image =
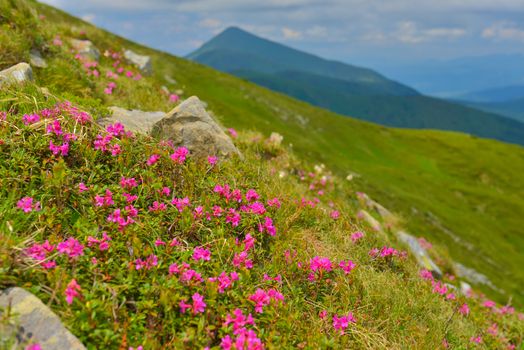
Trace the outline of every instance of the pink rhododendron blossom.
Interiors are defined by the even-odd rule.
[[[213,166],[217,164],[218,158],[215,156],[208,156],[207,160],[210,165]]]
[[[75,279],[72,279],[67,286],[65,292],[66,297],[66,301],[68,304],[72,304],[73,300],[80,295],[81,289],[80,285],[79,285]]]
[[[186,198],[174,198],[171,202],[172,205],[176,206],[177,210],[180,212],[181,212],[185,209],[184,208],[189,206],[190,205],[190,201],[188,197],[184,197]]]
[[[149,166],[151,166],[155,164],[160,159],[160,155],[156,154],[152,154],[148,159],[146,163]]]
[[[276,198],[270,199],[267,201],[267,205],[270,207],[280,208],[281,206],[281,204],[278,198],[274,197]]]
[[[365,235],[362,232],[356,231],[358,232],[354,232],[350,237],[350,238],[354,244],[355,243],[357,242]]]
[[[234,254],[233,262],[232,262],[235,267],[239,268],[243,266],[247,269],[251,269],[253,267],[253,263],[252,260],[248,259],[248,254],[246,251],[242,251],[244,252]]]
[[[478,344],[480,344],[484,341],[483,340],[481,336],[474,336],[470,338],[470,342]]]
[[[53,40],[53,45],[56,46],[62,46],[63,44],[62,40],[61,40],[60,36],[56,35],[54,39]]]
[[[40,344],[36,343],[35,344],[31,344],[25,347],[25,350],[42,350],[42,346],[41,348]]]
[[[310,267],[311,271],[316,272],[321,272],[323,271],[328,272],[332,270],[332,263],[329,258],[325,257],[323,257],[315,256],[314,258],[310,259]]]
[[[340,334],[344,334],[345,329],[349,326],[349,323],[356,323],[356,320],[351,312],[346,315],[341,316],[333,315],[333,326],[335,330],[339,330]]]
[[[57,250],[59,253],[68,255],[70,258],[74,258],[80,256],[81,256],[85,253],[83,253],[84,247],[79,241],[72,237],[71,237],[66,240],[57,244]]]
[[[425,239],[426,238],[421,237],[417,239],[421,247],[427,250],[431,249],[432,248],[432,244]]]
[[[78,189],[79,193],[82,193],[89,190],[89,188],[82,182],[81,181],[78,185]]]
[[[158,212],[167,210],[167,206],[165,203],[157,202],[159,201],[154,201],[153,204],[147,209],[151,212]]]
[[[179,97],[178,95],[174,94],[170,94],[169,97],[169,101],[175,103],[173,102],[178,102],[180,98]]]
[[[433,293],[444,295],[447,293],[448,289],[448,288],[444,283],[440,282],[432,281]]]
[[[212,277],[208,279],[211,282],[218,282],[218,286],[217,286],[219,294],[220,293],[224,293],[226,289],[231,288],[233,284],[233,282],[239,279],[239,275],[235,272],[231,272],[230,274],[225,273],[227,272],[223,272],[217,277]]]
[[[208,261],[210,260],[211,256],[211,254],[209,250],[201,247],[195,247],[193,253],[192,258],[197,261],[201,260]]]
[[[120,186],[124,189],[131,189],[137,187],[138,185],[137,180],[136,182],[135,178],[131,178],[121,177],[120,184]]]
[[[229,128],[228,131],[230,134],[232,138],[236,138],[238,135],[237,131],[235,129],[231,128]]]
[[[253,189],[249,189],[246,193],[246,199],[248,202],[252,202],[257,201],[260,197],[260,195]]]
[[[172,160],[179,164],[183,164],[184,163],[189,152],[187,148],[183,147],[178,147],[180,148],[175,149],[175,151],[170,157]]]
[[[46,128],[46,132],[49,134],[54,134],[58,136],[61,136],[63,133],[60,122],[57,120],[55,120],[48,124]]]
[[[349,260],[345,261],[341,261],[339,264],[339,267],[343,270],[345,274],[349,274],[356,266],[356,265],[353,261]]]
[[[330,213],[330,217],[335,220],[339,218],[340,216],[340,215],[339,211],[335,210],[334,210]]]
[[[497,305],[496,304],[494,301],[490,300],[487,300],[485,301],[484,301],[482,305],[487,308],[493,308]]]
[[[250,295],[249,300],[255,302],[255,310],[258,314],[263,312],[263,307],[269,305],[271,301],[280,302],[284,302],[284,296],[280,292],[275,289],[269,289],[267,292],[260,288],[258,288],[254,294]]]
[[[226,319],[223,326],[233,325],[233,334],[237,334],[244,328],[248,325],[255,326],[254,320],[251,314],[245,315],[243,314],[242,310],[237,308],[233,312],[233,314],[227,314]]]
[[[470,310],[467,304],[465,302],[459,309],[459,311],[462,315],[467,316],[470,312]]]
[[[101,207],[107,207],[113,205],[114,203],[112,195],[112,192],[108,189],[106,189],[105,194],[104,196],[95,195],[95,205]]]
[[[40,202],[35,202],[33,198],[28,196],[21,198],[17,203],[17,207],[22,210],[26,213],[28,213],[32,211],[38,211],[42,208],[39,207],[41,206]]]
[[[69,143],[66,142],[61,145],[55,145],[52,140],[50,140],[49,149],[52,153],[54,155],[60,155],[65,156],[68,154],[69,150]]]
[[[328,314],[327,310],[323,310],[319,313],[319,317],[322,319],[325,319],[326,318]]]
[[[421,269],[423,270],[420,270],[419,275],[421,278],[426,280],[433,281],[434,279],[433,275],[430,270],[425,269]]]

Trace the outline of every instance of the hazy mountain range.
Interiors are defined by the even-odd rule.
[[[255,83],[338,113],[394,127],[421,128],[461,131],[484,137],[493,138],[509,142],[524,144],[524,124],[511,119],[452,102],[422,95],[415,89],[390,79],[379,73],[370,69],[324,59],[256,36],[236,27],[230,27],[207,42],[187,57],[193,60],[246,79]]]

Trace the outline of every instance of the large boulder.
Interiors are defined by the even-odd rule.
[[[407,246],[416,259],[418,263],[421,267],[431,271],[434,276],[438,278],[441,278],[443,274],[439,267],[433,261],[430,257],[426,250],[421,246],[417,238],[403,231],[397,231],[396,234],[397,238]]]
[[[154,124],[166,116],[165,112],[159,111],[148,112],[137,110],[129,110],[118,107],[108,107],[112,112],[111,116],[99,120],[98,123],[104,126],[118,122],[122,123],[126,129],[138,133],[149,134]]]
[[[22,83],[33,80],[33,76],[31,66],[28,64],[23,62],[2,71],[0,71],[0,87],[4,84]]]
[[[30,64],[35,67],[40,68],[46,68],[47,66],[47,64],[45,60],[41,55],[41,54],[38,50],[34,50],[34,49],[30,51]]]
[[[148,74],[152,74],[152,64],[151,57],[149,56],[144,55],[140,55],[131,50],[127,50],[124,52],[124,56],[128,62],[134,65],[139,69],[145,74],[150,75]]]
[[[96,61],[98,61],[100,57],[100,52],[94,45],[91,41],[85,40],[71,39],[71,44],[75,52],[85,59]]]
[[[239,151],[234,145],[231,139],[216,122],[206,111],[203,104],[196,96],[192,96],[166,114],[166,117],[157,122],[153,127],[151,134],[162,139],[172,140],[176,146],[182,146],[186,147],[194,158],[203,159],[208,156],[223,156],[237,155],[241,156]]]
[[[60,350],[64,349],[77,350],[82,350],[86,349],[82,343],[71,333],[65,328],[56,314],[55,314],[35,296],[22,288],[15,287],[4,290],[0,294],[0,317],[3,311],[10,306],[11,313],[15,319],[15,326],[3,329],[0,333],[0,345],[2,339],[15,339],[20,344],[30,342],[39,344],[43,350]]]

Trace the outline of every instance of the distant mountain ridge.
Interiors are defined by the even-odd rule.
[[[389,126],[411,128],[439,129],[466,132],[477,136],[491,138],[524,145],[524,124],[519,121],[452,102],[424,96],[411,87],[389,79],[376,71],[339,62],[327,60],[256,36],[236,27],[231,27],[214,37],[188,56],[187,58],[237,76],[268,88],[291,96],[338,113]]]

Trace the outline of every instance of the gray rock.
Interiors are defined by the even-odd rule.
[[[392,213],[387,209],[379,203],[370,198],[367,194],[363,193],[360,193],[359,197],[363,200],[367,208],[373,209],[383,218],[387,218],[392,216]]]
[[[128,62],[129,62],[134,65],[138,68],[145,74],[152,74],[152,61],[150,56],[142,55],[140,55],[136,53],[131,50],[127,50],[124,52],[124,56]]]
[[[33,76],[31,66],[28,64],[23,62],[2,71],[0,71],[0,85],[7,84],[22,83],[33,80]]]
[[[139,133],[149,134],[154,124],[166,116],[165,112],[160,111],[148,112],[137,110],[129,110],[118,107],[108,107],[112,112],[111,116],[99,120],[98,123],[103,126],[119,122],[123,124],[127,130]]]
[[[175,85],[177,84],[177,81],[173,78],[170,76],[166,74],[165,76],[164,74],[164,79],[169,83]]]
[[[77,350],[81,350],[86,349],[78,339],[64,327],[57,315],[55,314],[34,295],[21,288],[15,287],[4,290],[0,294],[0,313],[9,307],[17,322],[16,326],[11,328],[18,342],[23,343],[27,342],[38,343],[44,350],[60,350],[64,349]],[[0,338],[7,337],[13,336],[8,334],[0,334]]]
[[[396,234],[397,238],[402,242],[407,245],[410,251],[415,257],[419,265],[424,268],[432,272],[437,278],[441,278],[443,274],[439,267],[432,260],[427,252],[420,244],[417,238],[403,231],[397,231]]]
[[[505,295],[505,291],[497,287],[493,283],[488,277],[472,268],[467,267],[459,263],[454,263],[453,265],[456,271],[457,276],[465,279],[474,284],[481,284],[485,285],[498,292]]]
[[[156,137],[172,140],[176,146],[185,146],[190,152],[192,157],[198,159],[202,159],[209,155],[218,156],[241,155],[230,138],[210,115],[206,111],[201,101],[196,96],[192,96],[166,114],[166,117],[161,120],[154,125],[151,134]]]
[[[30,64],[35,67],[42,68],[47,68],[47,64],[44,58],[42,57],[40,52],[36,50],[31,50],[30,53]]]
[[[71,39],[71,44],[76,53],[77,53],[85,59],[89,59],[91,60],[98,61],[100,57],[100,52],[94,45],[91,41],[87,40],[85,40]]]

